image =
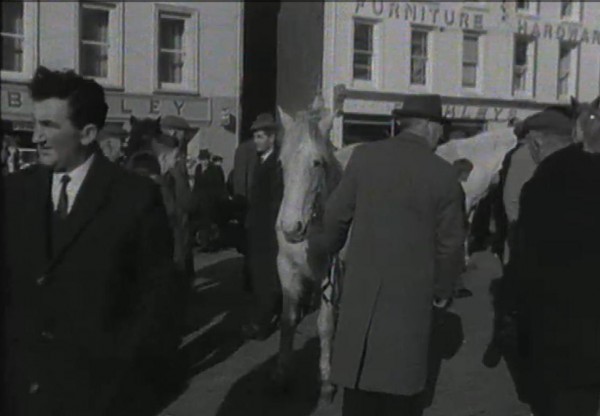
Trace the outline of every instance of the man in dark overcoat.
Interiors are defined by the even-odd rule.
[[[4,224],[6,247],[5,260],[6,296],[2,301],[6,317],[6,335],[7,369],[2,383],[6,390],[3,415],[115,416],[136,413],[129,384],[143,380],[157,350],[148,347],[148,341],[156,338],[162,329],[155,326],[170,301],[173,243],[159,189],[152,181],[124,170],[104,157],[96,142],[97,133],[103,127],[108,109],[102,87],[92,80],[83,78],[71,71],[57,73],[40,66],[30,85],[34,116],[34,141],[37,145],[41,163],[7,177]]]
[[[600,397],[600,310],[597,299],[600,288],[600,268],[598,260],[600,247],[600,135],[583,143],[570,145],[545,159],[538,167],[533,177],[523,188],[517,230],[517,271],[521,292],[518,318],[521,329],[521,348],[532,375],[532,409],[536,415],[569,416],[596,416],[599,409]]]
[[[383,141],[365,144],[357,148],[349,161],[341,182],[330,197],[326,206],[323,233],[311,240],[312,250],[334,253],[344,246],[351,224],[352,230],[349,242],[338,326],[334,343],[331,378],[334,383],[345,387],[343,415],[411,415],[420,413],[418,394],[424,390],[428,371],[428,349],[433,309],[447,307],[456,281],[462,271],[465,233],[462,190],[453,166],[432,153],[443,133],[441,99],[439,95],[407,96],[402,109],[395,112],[395,117],[404,117],[399,135]]]
[[[243,327],[244,335],[248,338],[254,338],[263,339],[270,335],[281,312],[281,300],[282,296],[276,261],[278,249],[275,227],[277,218],[283,195],[283,180],[281,167],[278,158],[278,150],[276,144],[277,125],[272,115],[265,113],[260,115],[251,127],[258,157],[253,176],[251,191],[246,222],[247,236],[247,256],[248,268],[254,292],[254,304],[249,323]]]

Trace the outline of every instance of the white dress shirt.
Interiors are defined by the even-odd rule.
[[[52,179],[52,199],[54,210],[57,210],[62,185],[61,180],[63,176],[67,175],[71,178],[66,187],[66,191],[68,200],[68,207],[67,212],[70,213],[79,191],[93,161],[94,155],[92,155],[82,164],[70,172],[54,173]]]
[[[261,163],[264,163],[269,157],[273,152],[273,148],[270,149],[262,154],[261,155]]]

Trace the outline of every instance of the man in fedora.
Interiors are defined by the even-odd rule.
[[[444,309],[449,305],[456,280],[462,272],[465,231],[462,191],[454,167],[433,153],[443,133],[441,99],[439,95],[407,96],[403,108],[394,110],[393,117],[400,122],[400,132],[396,137],[362,145],[356,149],[349,162],[340,183],[327,202],[322,233],[310,238],[310,249],[322,255],[337,253],[345,244],[351,226],[352,230],[347,253],[348,258],[332,361],[332,382],[345,388],[343,415],[420,415],[422,405],[419,393],[425,390],[428,367],[428,350],[434,309]]]
[[[251,128],[258,158],[255,164],[250,187],[249,203],[246,220],[247,240],[247,266],[254,292],[253,308],[249,322],[243,328],[244,335],[248,338],[263,339],[270,335],[280,314],[281,308],[281,291],[276,262],[278,248],[275,230],[275,225],[283,194],[283,182],[282,173],[278,159],[278,150],[276,144],[277,123],[271,114],[263,113],[258,116]]]

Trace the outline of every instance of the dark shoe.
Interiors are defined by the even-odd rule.
[[[458,298],[456,299],[463,298],[472,297],[473,295],[472,291],[466,288],[461,288],[454,291],[454,298]]]
[[[491,342],[488,346],[484,354],[482,362],[488,368],[494,368],[498,366],[502,357],[502,354],[499,348],[495,342]]]

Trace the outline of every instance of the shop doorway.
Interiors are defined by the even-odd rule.
[[[241,102],[241,124],[240,141],[244,141],[250,138],[250,126],[259,114],[265,112],[274,112],[276,104],[277,64],[277,36],[278,30],[277,25],[280,6],[280,1],[264,2],[246,2],[244,4],[244,21],[243,68]]]

